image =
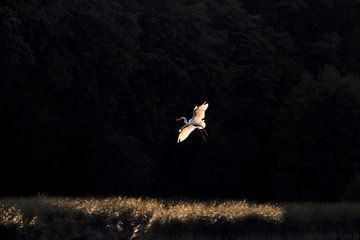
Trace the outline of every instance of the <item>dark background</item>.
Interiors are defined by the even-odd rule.
[[[120,195],[211,198],[243,198],[259,200],[360,200],[360,2],[355,0],[261,0],[190,0],[1,0],[0,8],[0,196],[44,193],[54,195]],[[183,124],[175,121],[178,116],[191,117],[193,107],[206,101],[210,102],[206,117],[208,141],[204,142],[199,132],[195,131],[184,143],[176,144],[177,131]]]

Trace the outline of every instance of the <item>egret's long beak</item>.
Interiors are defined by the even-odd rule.
[[[177,118],[176,121],[182,120],[181,119],[181,118]]]

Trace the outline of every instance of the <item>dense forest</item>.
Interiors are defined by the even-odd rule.
[[[170,1],[162,0],[2,0],[0,5],[0,130],[2,139],[0,169],[0,195],[30,195],[40,193],[55,195],[134,195],[171,197],[242,198],[261,200],[360,200],[360,3],[356,0],[256,0],[174,0]],[[199,132],[195,132],[182,144],[176,143],[178,131],[182,124],[174,120],[181,116],[191,117],[193,106],[209,101],[209,108],[206,115],[208,138],[205,143]]]

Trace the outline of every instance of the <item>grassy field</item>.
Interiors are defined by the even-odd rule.
[[[31,198],[6,198],[0,199],[0,240],[13,239],[49,239],[53,240],[68,239],[76,240],[85,239],[159,239],[196,240],[245,239],[360,239],[360,204],[347,202],[333,203],[284,203],[278,204],[272,203],[262,204],[243,201],[182,201],[150,199],[117,197],[105,198],[57,198],[40,196]]]

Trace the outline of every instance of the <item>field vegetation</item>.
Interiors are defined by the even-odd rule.
[[[355,239],[359,237],[360,221],[360,204],[347,202],[337,203],[251,203],[244,200],[240,201],[228,201],[212,200],[204,201],[115,197],[101,198],[68,198],[39,196],[31,198],[4,198],[0,200],[0,239],[108,239],[238,239],[291,239]]]

